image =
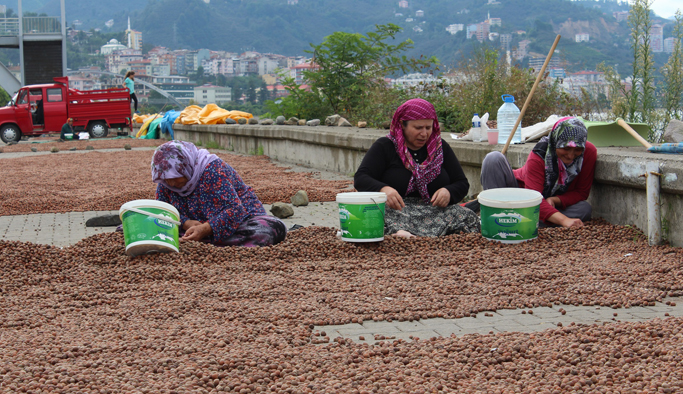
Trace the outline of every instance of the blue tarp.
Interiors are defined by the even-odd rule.
[[[665,143],[660,146],[653,146],[647,149],[649,152],[658,153],[663,153],[678,154],[683,153],[683,142],[679,143]]]
[[[174,139],[173,125],[176,119],[177,119],[181,112],[173,110],[166,112],[161,121],[160,126],[161,133],[170,135],[171,139]]]

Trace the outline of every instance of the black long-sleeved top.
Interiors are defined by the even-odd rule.
[[[354,187],[359,191],[368,191],[377,192],[387,185],[393,188],[403,197],[405,197],[409,181],[412,176],[412,172],[406,169],[400,157],[396,152],[393,142],[388,137],[381,137],[372,145],[362,161],[354,177]],[[450,204],[458,203],[467,195],[469,188],[469,183],[451,147],[442,140],[443,154],[443,162],[440,173],[428,186],[429,195],[433,196],[436,191],[443,187],[450,191]],[[408,149],[417,163],[422,163],[428,158],[427,145],[416,151]],[[420,197],[419,191],[415,190],[408,197]]]

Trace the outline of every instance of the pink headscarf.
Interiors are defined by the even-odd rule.
[[[151,169],[153,181],[163,185],[167,188],[183,196],[191,194],[195,189],[206,167],[214,160],[221,160],[215,155],[210,153],[205,149],[199,149],[193,144],[189,142],[173,140],[165,143],[159,146],[154,153],[151,165]],[[174,178],[184,177],[189,181],[180,189],[172,187],[165,182],[166,179],[174,179]]]
[[[395,148],[405,167],[413,173],[408,185],[406,195],[417,189],[424,202],[428,203],[430,198],[427,186],[440,174],[443,161],[443,151],[439,125],[434,106],[429,102],[423,99],[416,98],[407,101],[398,108],[394,114],[391,125],[390,132],[387,136],[394,144]],[[428,156],[424,163],[417,165],[408,150],[403,132],[403,121],[422,119],[433,119],[433,128],[426,144]]]

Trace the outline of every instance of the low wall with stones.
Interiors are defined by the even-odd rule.
[[[350,175],[354,174],[365,153],[376,139],[386,134],[387,130],[363,129],[352,127],[329,127],[241,125],[174,125],[174,132],[177,139],[201,143],[205,146],[213,143],[224,149],[244,154],[255,154],[261,152],[276,160]],[[663,222],[663,235],[674,245],[683,247],[683,155],[650,154],[643,148],[633,147],[629,148],[599,148],[594,183],[589,200],[593,207],[595,217],[601,217],[615,224],[634,225],[641,229],[647,229],[646,185],[645,166],[647,162],[658,162],[662,171],[661,184],[661,206]],[[481,192],[479,178],[481,163],[486,154],[494,150],[500,150],[502,146],[491,146],[486,144],[454,140],[446,132],[441,136],[454,150],[470,182],[470,195]],[[512,145],[506,155],[514,169],[524,165],[533,144]]]

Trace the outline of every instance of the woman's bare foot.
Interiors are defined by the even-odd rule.
[[[393,235],[398,237],[409,238],[414,237],[416,236],[404,230],[400,230],[393,234]]]

